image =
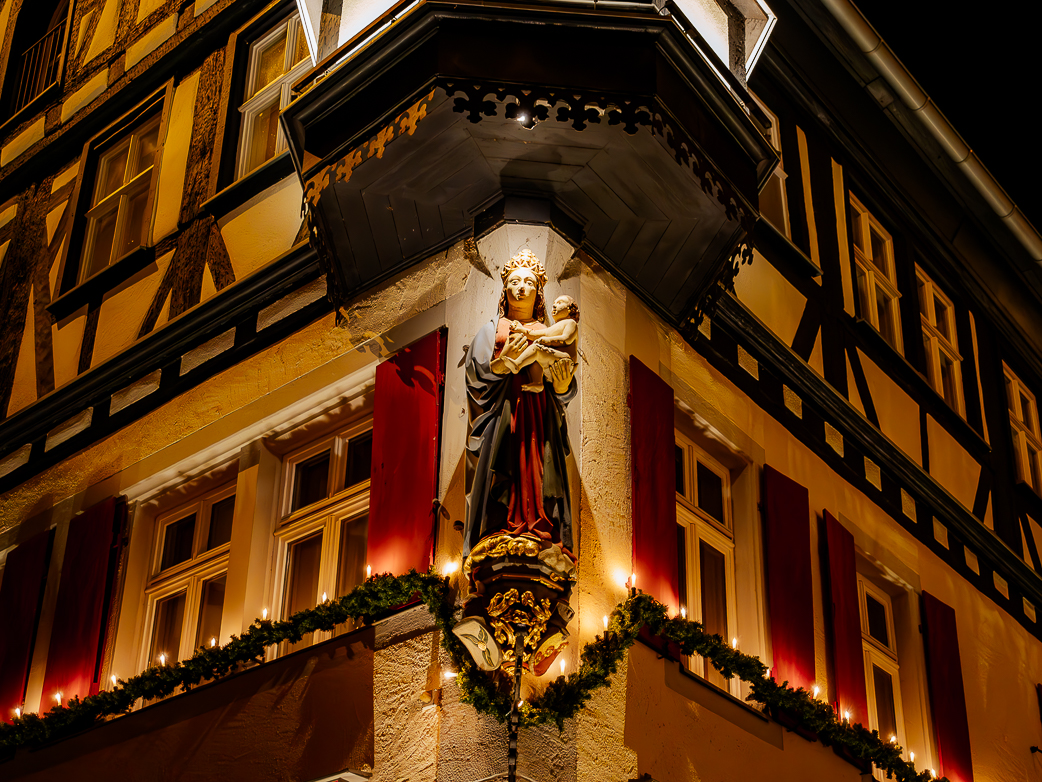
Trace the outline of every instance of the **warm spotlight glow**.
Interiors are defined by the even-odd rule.
[[[445,577],[449,577],[457,571],[458,565],[455,561],[451,561],[446,564],[443,569],[443,574]]]
[[[521,123],[525,123],[527,120],[527,115],[523,113],[519,115],[518,114],[517,120]]]
[[[625,589],[629,586],[628,581],[629,576],[625,573],[623,571],[617,570],[614,575],[615,582],[621,587],[619,588]]]
[[[607,614],[603,618],[603,626],[605,630],[607,630],[609,621]]]
[[[262,612],[262,620],[267,620],[268,616],[268,609],[263,607]]]

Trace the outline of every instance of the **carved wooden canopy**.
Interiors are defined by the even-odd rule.
[[[671,323],[686,323],[717,280],[732,278],[735,252],[758,218],[757,193],[778,159],[741,103],[671,20],[655,14],[546,10],[519,6],[429,2],[418,7],[370,45],[330,71],[321,64],[281,117],[305,192],[305,210],[338,305],[361,291],[496,221],[549,222],[628,283]]]

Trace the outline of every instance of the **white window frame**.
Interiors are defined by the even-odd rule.
[[[939,395],[944,398],[943,378],[941,371],[941,354],[947,356],[954,365],[955,399],[945,401],[955,412],[964,417],[964,410],[962,380],[962,357],[958,350],[954,306],[951,300],[936,286],[928,275],[917,265],[916,269],[917,281],[922,287],[925,301],[920,300],[919,307],[923,331],[925,354],[928,372],[927,376],[930,384]],[[938,324],[935,303],[938,298],[947,306],[947,330],[951,336],[950,340],[944,336]]]
[[[680,596],[682,608],[689,619],[702,622],[701,577],[699,545],[702,540],[724,555],[725,590],[728,642],[735,633],[738,626],[736,589],[735,544],[733,535],[731,481],[729,471],[680,432],[675,431],[676,446],[684,450],[684,491],[677,491],[677,521],[684,530],[685,550],[683,554],[686,567],[686,594]],[[723,523],[713,518],[696,505],[695,480],[696,461],[701,463],[721,478],[724,519]],[[699,654],[687,657],[686,666],[691,672],[710,683],[703,675],[706,663]],[[734,697],[740,697],[740,680],[733,676],[727,683],[726,691]]]
[[[1039,433],[1038,407],[1036,397],[1003,361],[1003,370],[1007,392],[1007,407],[1009,411],[1011,430],[1017,465],[1018,477],[1038,493],[1042,494],[1042,438]],[[1022,398],[1027,398],[1031,409],[1030,415],[1026,416],[1023,407]],[[1034,460],[1030,459],[1032,452],[1037,456]],[[1032,462],[1036,465],[1035,469],[1031,468]]]
[[[236,162],[236,180],[244,177],[254,169],[249,167],[249,150],[253,127],[259,113],[270,104],[274,95],[279,94],[278,106],[280,111],[290,103],[292,85],[312,67],[310,55],[295,65],[291,61],[296,51],[298,35],[304,35],[298,16],[294,13],[275,25],[270,31],[250,45],[245,89],[250,91],[256,79],[261,54],[271,42],[282,36],[286,38],[283,66],[283,74],[251,96],[246,94],[239,109],[241,116],[238,148]],[[287,143],[280,125],[278,130],[275,151],[276,156],[287,149]]]
[[[898,652],[892,598],[862,574],[858,572],[857,577],[859,597],[859,605],[867,700],[869,715],[869,729],[879,731],[879,723],[872,666],[877,666],[892,677],[896,730],[896,742],[901,746],[905,746],[905,732]],[[870,635],[867,608],[867,595],[871,597],[884,606],[889,645],[885,645]],[[875,779],[885,780],[885,773],[878,768],[874,770]],[[889,737],[881,736],[882,741],[887,741]]]
[[[284,458],[281,498],[281,520],[275,532],[274,590],[272,604],[272,616],[276,619],[288,619],[286,604],[291,549],[294,544],[318,532],[322,532],[322,545],[315,605],[319,605],[323,592],[329,600],[336,599],[342,524],[369,514],[370,480],[366,479],[351,486],[344,486],[349,442],[372,431],[372,418],[367,418],[335,433],[321,437]],[[296,465],[326,450],[330,450],[330,463],[327,484],[330,488],[326,498],[291,512]],[[314,632],[313,643],[320,643],[338,632]],[[285,651],[284,645],[281,650],[268,652],[271,658]]]
[[[125,139],[99,156],[94,164],[95,180],[90,206],[85,214],[87,221],[77,282],[82,282],[89,276],[88,271],[93,264],[91,255],[93,251],[96,229],[101,216],[116,211],[116,222],[109,257],[103,269],[113,265],[124,253],[117,255],[125,230],[128,217],[130,196],[144,192],[148,200],[153,176],[161,154],[161,142],[157,146],[152,165],[127,180],[128,167],[137,159],[139,138],[155,128],[158,134],[162,129],[159,113],[128,131]],[[104,179],[102,173],[107,162],[126,149],[127,153],[122,184],[112,193],[98,201]],[[139,247],[150,246],[152,216],[150,206],[146,201],[145,222]]]
[[[232,482],[204,494],[157,517],[153,542],[151,576],[145,588],[146,609],[145,616],[145,630],[140,653],[139,668],[143,670],[159,663],[158,659],[151,659],[151,648],[158,603],[183,591],[186,597],[178,659],[183,661],[196,652],[195,639],[204,582],[227,573],[231,546],[230,541],[206,551],[212,507],[220,501],[236,495],[236,484]],[[160,571],[163,546],[167,527],[195,513],[196,517],[193,539],[192,558]],[[229,640],[222,636],[217,638],[217,644],[221,645]]]
[[[771,126],[768,130],[766,137],[768,141],[779,155],[779,163],[772,173],[771,178],[761,192],[761,201],[763,192],[772,187],[779,188],[783,225],[774,225],[774,221],[768,220],[780,233],[787,237],[791,237],[790,217],[787,202],[785,183],[788,175],[784,169],[784,157],[782,149],[780,127],[778,118],[763,102],[759,97],[750,93],[750,95],[758,106],[767,116],[771,122]]]
[[[861,317],[886,339],[881,328],[877,312],[877,290],[882,287],[889,303],[888,311],[895,340],[890,346],[904,355],[899,303],[901,295],[897,285],[893,243],[892,236],[860,201],[853,194],[849,193],[850,210],[857,212],[856,224],[849,226],[855,266],[855,277],[854,282],[862,309]],[[884,240],[884,257],[880,269],[872,255],[871,233],[874,229]],[[865,291],[858,284],[859,274],[865,277]]]

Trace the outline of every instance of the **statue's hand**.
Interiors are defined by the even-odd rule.
[[[554,390],[557,394],[563,394],[567,392],[574,374],[576,364],[569,359],[559,359],[550,366],[550,373]]]
[[[520,356],[527,346],[528,342],[527,338],[522,334],[513,333],[508,336],[501,353],[497,357],[492,360],[490,367],[494,373],[502,375],[512,373],[516,373],[516,368],[512,368],[504,359],[508,359],[513,360]]]

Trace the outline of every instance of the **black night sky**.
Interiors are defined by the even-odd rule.
[[[1042,160],[1037,151],[1040,108],[1038,81],[1042,51],[1038,41],[1042,20],[1042,3],[1025,1],[976,3],[927,0],[853,0],[883,38],[1032,223],[1042,232],[1042,195],[1039,191],[1038,175]]]

